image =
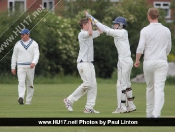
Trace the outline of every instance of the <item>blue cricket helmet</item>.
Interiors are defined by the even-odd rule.
[[[117,24],[122,25],[125,27],[126,27],[127,23],[126,19],[123,17],[118,17],[113,21],[112,22],[113,24]]]

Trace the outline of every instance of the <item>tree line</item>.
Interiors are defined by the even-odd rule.
[[[127,20],[127,27],[132,56],[133,60],[135,60],[135,54],[139,39],[140,31],[143,27],[149,24],[147,18],[147,11],[150,5],[147,5],[145,0],[123,0],[119,3],[113,3],[108,0],[96,0],[96,3],[92,0],[78,0],[74,1],[62,1],[59,6],[61,6],[53,13],[49,13],[46,10],[36,17],[38,19],[33,19],[31,23],[26,26],[27,28],[32,29],[31,34],[31,38],[35,40],[39,44],[40,56],[39,62],[36,68],[36,75],[42,75],[46,77],[51,77],[58,74],[71,75],[78,75],[76,65],[76,61],[78,54],[79,49],[79,45],[77,37],[80,30],[78,23],[81,18],[85,17],[84,12],[88,11],[101,22],[107,26],[111,27],[111,23],[116,17],[121,16],[125,17]],[[1,26],[0,35],[1,33],[0,42],[0,59],[2,59],[0,62],[0,75],[9,74],[11,70],[11,58],[13,50],[14,45],[20,38],[20,36],[16,36],[9,43],[4,46],[4,42],[8,43],[7,42],[11,36],[11,34],[15,34],[17,30],[17,26],[23,21],[31,14],[27,13],[20,18],[14,26],[13,23],[20,15],[17,13],[9,16],[7,12],[0,12],[0,28]],[[96,76],[102,78],[110,78],[115,70],[117,65],[118,56],[117,51],[115,47],[113,38],[108,36],[104,33],[99,37],[94,40],[94,53]],[[166,13],[162,10],[160,10],[160,17],[159,22],[171,29],[172,26],[175,22],[171,23],[166,23],[164,18]],[[169,57],[171,62],[175,57],[175,38],[172,32],[172,39],[173,45],[170,57]],[[142,73],[142,69],[137,69],[133,68],[132,74],[133,78],[136,74]],[[42,19],[46,12],[48,13],[46,17]],[[35,26],[40,19],[41,21]]]

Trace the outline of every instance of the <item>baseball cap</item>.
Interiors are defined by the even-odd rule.
[[[24,29],[19,33],[22,34],[30,34],[30,33],[29,29]]]

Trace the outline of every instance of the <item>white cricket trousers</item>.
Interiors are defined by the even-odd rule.
[[[127,88],[131,88],[131,85],[130,76],[133,65],[133,61],[131,57],[127,57],[119,60],[117,65],[118,71],[118,77],[116,86],[117,92],[118,108],[124,108],[125,110],[126,106],[124,103],[121,103],[121,100],[126,101],[128,103],[128,107],[132,108],[136,108],[136,107],[133,103],[133,101],[128,101],[127,98],[131,98],[132,96],[132,90],[128,92],[127,91],[125,95],[124,93],[123,95],[122,90],[126,90]]]
[[[85,107],[89,109],[94,109],[92,108],[96,105],[95,104],[97,93],[97,87],[95,71],[94,66],[92,63],[88,62],[82,62],[77,64],[77,68],[81,77],[81,78],[83,82],[67,99],[73,103],[76,101],[82,96],[86,93],[87,93],[87,101]]]
[[[34,74],[35,68],[28,68],[18,67],[18,72],[17,70],[18,78],[18,93],[19,99],[21,96],[24,100],[26,88],[27,86],[27,90],[26,103],[30,104],[33,96],[34,90],[33,82],[34,78]]]
[[[164,102],[164,88],[167,75],[168,68],[168,64],[166,60],[156,60],[152,61],[144,61],[143,66],[145,80],[147,85],[146,92],[146,115],[148,118],[153,117],[158,118],[156,117],[160,117],[162,108],[163,108]]]

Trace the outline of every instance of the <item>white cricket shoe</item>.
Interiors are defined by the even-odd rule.
[[[125,113],[129,112],[125,109],[121,108],[117,108],[113,113],[112,111],[113,114],[118,113]]]
[[[127,107],[127,111],[130,112],[136,111],[136,107],[132,108],[131,107]]]
[[[93,109],[91,109],[85,108],[84,111],[84,113],[100,113],[100,112]]]
[[[62,101],[64,102],[66,107],[68,111],[73,111],[72,104],[67,98]]]
[[[30,105],[32,103],[28,101],[27,100],[25,104],[28,105]]]

